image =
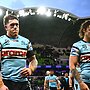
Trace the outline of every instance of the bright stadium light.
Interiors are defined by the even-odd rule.
[[[0,16],[1,16],[3,12],[1,8],[0,11]]]
[[[71,21],[71,18],[68,18],[68,21]]]
[[[37,14],[39,14],[44,15],[46,12],[46,8],[42,6],[43,7],[38,8],[37,10]]]
[[[6,15],[8,15],[8,9],[6,12]]]
[[[46,16],[50,17],[52,13],[51,12],[49,8],[48,11],[44,14],[46,14]]]
[[[65,14],[65,18],[64,16],[65,20],[69,20],[68,19],[69,14]]]
[[[19,13],[20,16],[24,16],[25,11],[24,10],[20,10]]]

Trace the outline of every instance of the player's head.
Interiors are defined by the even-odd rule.
[[[49,75],[50,73],[50,71],[46,71],[46,75]]]
[[[8,14],[10,15],[5,15],[3,19],[3,23],[5,28],[7,32],[7,35],[10,37],[17,37],[19,32],[19,19],[14,15]]]
[[[80,28],[79,33],[80,38],[84,38],[85,34],[87,30],[90,31],[87,29],[90,29],[90,20],[86,20],[86,21],[82,23]],[[89,34],[89,36],[90,36],[90,35]]]
[[[50,75],[53,75],[54,74],[54,70],[52,69],[50,69]]]
[[[68,73],[67,72],[63,75],[66,77],[68,77]]]

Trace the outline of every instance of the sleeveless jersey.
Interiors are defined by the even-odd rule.
[[[22,75],[21,77],[20,73],[22,69],[22,68],[26,67],[26,57],[27,51],[32,51],[33,49],[31,44],[28,39],[25,38],[19,35],[18,34],[18,38],[11,38],[5,35],[4,35],[0,37],[0,44],[1,58],[1,71],[3,79],[11,80],[17,82],[22,82],[27,81],[27,78],[22,78]]]
[[[70,55],[73,56],[78,56],[79,58],[79,60],[81,72],[80,75],[81,73],[81,77],[84,82],[90,83],[90,43],[86,42],[82,40],[79,41],[73,44],[73,46],[72,46]]]

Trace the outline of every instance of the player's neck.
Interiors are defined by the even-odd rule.
[[[90,38],[83,38],[83,41],[88,42],[90,42]]]
[[[19,37],[17,36],[11,36],[6,34],[6,36],[10,38],[14,38],[14,39]]]

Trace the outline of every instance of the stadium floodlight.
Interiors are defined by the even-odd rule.
[[[39,14],[44,15],[46,12],[46,8],[42,6],[37,9],[37,14]]]
[[[69,14],[65,14],[65,18],[64,16],[65,20],[69,20],[68,19]]]
[[[0,16],[1,16],[3,12],[1,8],[0,11]]]
[[[71,18],[68,18],[68,21],[71,21]]]
[[[52,13],[51,12],[49,8],[48,11],[44,14],[49,17],[50,17]]]
[[[24,16],[25,12],[24,10],[19,10],[19,14],[20,16]]]
[[[6,15],[8,15],[8,9],[6,12]]]
[[[55,13],[53,15],[55,18],[57,14]]]

